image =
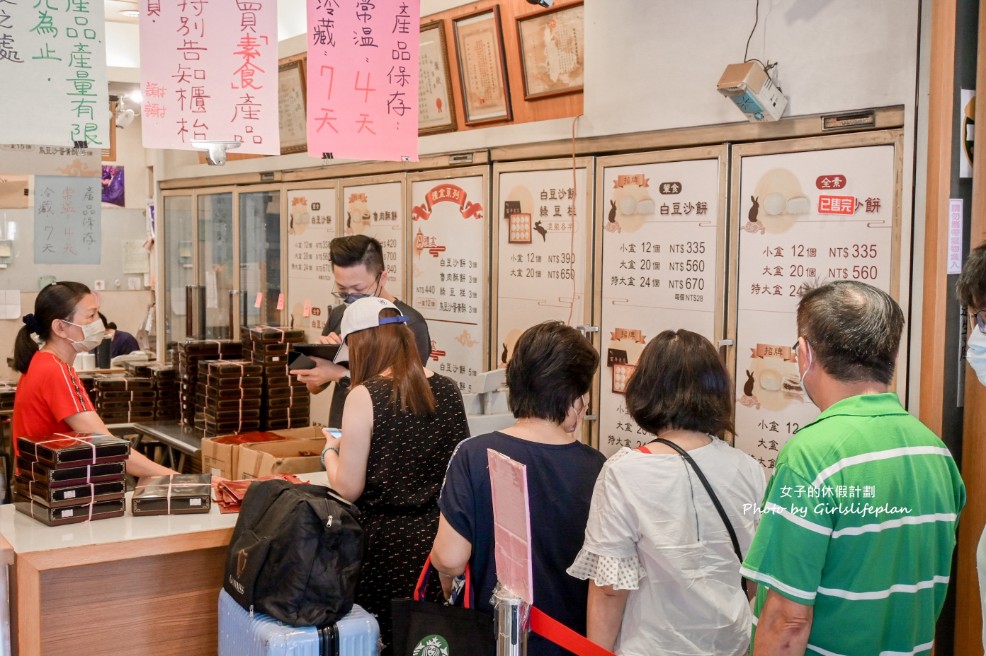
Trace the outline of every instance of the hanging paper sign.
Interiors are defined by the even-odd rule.
[[[241,141],[238,153],[280,155],[278,111],[278,78],[276,4],[273,0],[239,0],[221,3],[203,1],[165,2],[158,0],[141,0],[140,27],[142,90],[144,98],[142,112],[143,146],[151,148],[191,149],[191,140]]]
[[[312,157],[399,161],[418,161],[418,65],[420,0],[412,0],[390,3],[355,2],[341,3],[334,0],[308,0],[307,128],[309,153]]]
[[[104,7],[102,2],[39,2],[35,0],[3,0],[0,4],[0,78],[9,92],[16,92],[18,98],[29,99],[29,103],[8,101],[0,104],[0,143],[24,143],[63,146],[104,147],[109,145],[109,103],[107,89]]]

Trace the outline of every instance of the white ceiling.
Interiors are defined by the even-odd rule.
[[[129,17],[121,15],[120,12],[124,10],[134,10],[138,9],[138,0],[104,0],[105,21],[109,22],[132,23],[136,24],[138,20],[137,17]]]

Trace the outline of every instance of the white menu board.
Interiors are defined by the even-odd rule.
[[[600,226],[597,241],[602,263],[599,286],[600,340],[599,448],[607,457],[624,446],[635,447],[654,439],[629,416],[624,395],[625,385],[647,343],[663,330],[688,329],[714,341],[721,303],[723,278],[719,245],[724,237],[725,189],[723,148],[694,151],[705,159],[686,160],[655,162],[659,155],[613,157],[598,162]],[[618,165],[635,160],[643,163]]]
[[[739,171],[739,216],[733,233],[738,241],[738,274],[735,298],[736,318],[736,444],[772,471],[778,453],[796,430],[813,420],[820,412],[803,391],[792,349],[797,339],[796,308],[805,285],[840,279],[859,279],[894,294],[895,239],[896,193],[894,143],[880,145],[787,153],[743,156],[743,147],[736,147],[734,165]]]
[[[517,340],[524,330],[542,321],[558,320],[574,326],[584,324],[587,318],[586,292],[591,269],[590,261],[591,229],[589,221],[592,194],[587,175],[589,160],[577,160],[574,177],[570,161],[538,163],[535,171],[531,164],[513,165],[498,165],[494,168],[496,200],[494,210],[497,273],[495,340],[491,346],[494,353],[494,366],[505,366]]]
[[[378,240],[382,244],[385,267],[388,275],[387,290],[402,301],[405,295],[404,282],[404,256],[403,175],[400,180],[377,182],[367,179],[365,183],[353,184],[356,180],[350,180],[344,183],[342,194],[342,212],[340,219],[344,235],[364,234]]]
[[[288,292],[287,296],[290,325],[296,328],[305,328],[308,342],[317,342],[328,319],[330,308],[337,302],[331,294],[334,289],[334,279],[329,256],[329,247],[331,240],[339,235],[339,223],[336,216],[337,208],[337,190],[333,188],[293,190],[287,192],[288,210]]]
[[[488,360],[485,328],[488,323],[488,270],[486,177],[481,174],[445,179],[414,179],[421,176],[409,176],[411,198],[410,249],[410,302],[426,319],[432,341],[431,368],[457,381],[463,392],[472,392],[470,382],[473,377],[485,371]]]

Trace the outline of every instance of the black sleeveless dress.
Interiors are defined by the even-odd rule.
[[[374,378],[363,383],[370,393],[373,409],[373,424],[364,491],[356,503],[362,514],[362,522],[367,539],[367,550],[356,595],[356,603],[377,616],[385,649],[382,654],[391,654],[391,599],[410,597],[437,533],[439,512],[437,502],[449,460],[459,442],[469,435],[461,394],[455,382],[437,373],[428,379],[435,401],[435,415],[421,418],[390,404],[390,385],[388,379]]]

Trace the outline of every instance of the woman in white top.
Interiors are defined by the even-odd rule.
[[[741,587],[740,563],[724,523],[695,472],[673,448],[655,441],[635,450],[623,448],[606,462],[596,482],[582,549],[568,573],[591,581],[587,612],[587,634],[590,639],[622,656],[745,654],[749,645],[751,614],[747,597]],[[718,438],[733,427],[730,378],[711,343],[693,331],[663,331],[646,346],[626,387],[626,406],[639,427],[686,450],[703,472],[725,510],[744,554],[752,541],[765,488],[764,471],[756,461]]]

